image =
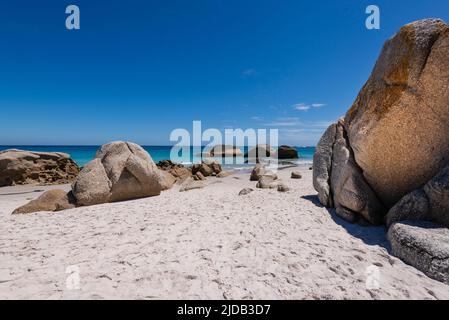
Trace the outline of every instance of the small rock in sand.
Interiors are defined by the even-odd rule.
[[[293,171],[291,174],[291,178],[294,179],[301,179],[302,177],[301,173],[298,171]]]
[[[279,183],[281,184],[278,184],[277,189],[277,191],[282,192],[286,192],[290,191],[290,188],[284,184],[283,183]]]
[[[243,189],[239,192],[239,196],[247,195],[252,192],[255,191],[251,188],[245,188]]]

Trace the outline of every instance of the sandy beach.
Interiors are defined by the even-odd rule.
[[[294,167],[279,171],[280,178],[291,190],[285,194],[273,189],[255,189],[256,182],[249,182],[249,174],[237,174],[221,179],[214,177],[207,178],[208,187],[181,193],[178,185],[156,197],[78,208],[56,213],[39,213],[23,215],[11,215],[12,210],[35,198],[45,190],[62,187],[21,186],[0,188],[0,299],[449,299],[449,286],[429,278],[421,272],[389,254],[385,227],[363,227],[345,222],[332,211],[320,205],[312,185],[312,172],[304,167],[299,169],[304,177],[300,180],[289,179]],[[378,288],[367,288],[368,271],[378,269]],[[70,285],[74,269],[79,277],[79,288]],[[238,192],[248,186],[255,190],[248,195],[239,197]],[[70,185],[63,185],[63,189],[70,190]]]

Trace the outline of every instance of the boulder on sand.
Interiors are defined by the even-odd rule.
[[[362,216],[371,223],[382,221],[388,210],[396,204],[401,198],[424,185],[449,163],[449,141],[447,137],[449,130],[449,91],[446,86],[449,75],[449,28],[442,20],[428,19],[405,25],[396,36],[387,41],[377,62],[372,74],[343,120],[330,126],[318,144],[314,158],[314,186],[323,205],[337,208],[337,213],[351,220],[355,216]]]
[[[73,185],[72,190],[78,205],[86,206],[103,203],[129,200],[146,197],[155,196],[160,194],[163,186],[162,177],[157,167],[154,163],[151,157],[143,148],[136,144],[129,142],[117,141],[102,146],[97,153],[96,158],[85,166],[80,173]]]
[[[15,149],[0,151],[0,187],[29,184],[33,184],[46,185],[71,183],[76,177],[80,170],[77,164],[71,159],[69,155],[64,153],[23,151]]]
[[[431,278],[449,284],[449,229],[429,222],[417,221],[406,221],[399,223],[394,223],[388,232],[388,236],[391,246],[392,254],[421,271]]]
[[[160,180],[161,184],[162,191],[168,190],[171,189],[176,182],[176,178],[171,174],[167,171],[161,170],[159,169],[158,171],[161,176]]]
[[[51,212],[64,210],[68,209],[75,208],[75,199],[72,193],[64,191],[65,190],[54,189],[45,192],[36,199],[23,206],[20,207],[14,210],[13,214],[24,214],[44,211]]]
[[[406,25],[392,38],[386,42],[370,78],[361,91],[353,105],[346,115],[345,122],[346,133],[356,161],[363,172],[365,179],[384,204],[390,208],[405,195],[420,187],[432,178],[449,163],[449,91],[448,87],[449,71],[449,26],[441,20],[433,19],[426,19]]]
[[[265,166],[261,164],[257,164],[253,169],[250,176],[250,181],[259,181],[259,180],[267,171],[265,168]]]
[[[276,153],[277,160],[278,159],[282,160],[289,159],[298,159],[299,157],[298,150],[297,152],[296,148],[284,145],[283,145],[279,147]]]
[[[291,174],[291,179],[301,179],[302,177],[301,173],[298,171],[293,171]]]

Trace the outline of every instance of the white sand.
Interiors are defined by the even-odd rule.
[[[254,182],[249,182],[249,174],[224,178],[210,178],[208,182],[223,181],[199,190],[178,193],[178,186],[156,197],[126,202],[79,208],[58,213],[41,213],[26,215],[10,215],[13,209],[27,202],[27,198],[35,198],[40,193],[6,194],[49,188],[37,187],[0,188],[0,299],[101,299],[105,298],[146,299],[420,299],[449,299],[449,286],[430,279],[420,272],[388,254],[384,228],[362,227],[346,223],[318,204],[311,182],[311,172],[302,167],[303,180],[290,180],[291,168],[280,172],[281,179],[293,189],[288,193],[280,193],[275,190],[256,190]],[[380,277],[379,289],[366,289],[367,267],[377,265]],[[253,187],[255,191],[246,196],[237,196],[243,187]],[[69,275],[70,270],[79,270],[80,288],[76,290],[76,274]]]

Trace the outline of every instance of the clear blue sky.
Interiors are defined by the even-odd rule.
[[[111,140],[124,139],[147,145],[168,145],[169,133],[175,128],[191,128],[192,120],[201,120],[206,128],[280,128],[280,142],[299,146],[315,144],[327,125],[345,113],[368,77],[384,42],[404,24],[421,18],[436,17],[449,21],[449,0],[439,0],[310,1],[290,0],[200,0],[94,1],[79,0],[67,1],[2,1],[0,5],[0,107],[1,111],[0,144],[101,144]],[[81,31],[65,30],[65,7],[70,4],[79,5],[81,12]],[[381,8],[381,30],[370,31],[365,28],[365,8],[371,3]]]

